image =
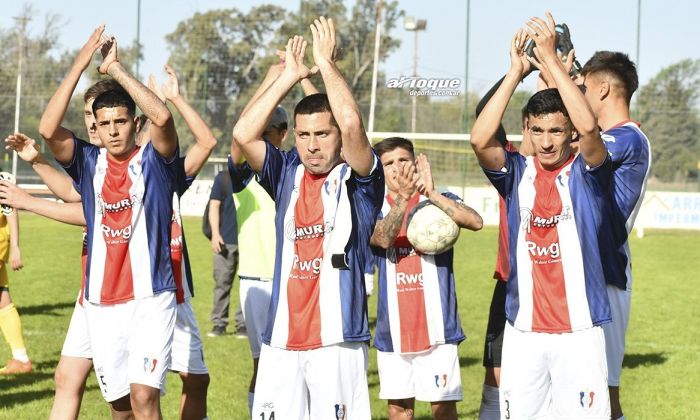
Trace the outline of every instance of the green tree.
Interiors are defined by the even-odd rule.
[[[229,138],[223,133],[229,133],[233,123],[229,117],[242,109],[241,101],[235,101],[263,76],[265,70],[261,66],[261,58],[271,55],[271,51],[266,48],[285,15],[285,10],[277,6],[263,5],[252,8],[246,15],[235,8],[213,10],[196,14],[178,24],[175,30],[165,37],[170,53],[169,63],[177,72],[184,92],[187,98],[198,106],[199,111],[209,123],[215,135],[221,140]],[[219,151],[226,150],[225,141],[220,141]]]
[[[663,69],[640,89],[636,107],[636,113],[650,141],[652,149],[652,174],[663,181],[683,181],[696,170],[696,166],[700,153],[700,118],[696,107],[700,96],[700,60],[686,59]]]

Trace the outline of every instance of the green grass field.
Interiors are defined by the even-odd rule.
[[[700,233],[685,231],[648,231],[644,239],[631,238],[635,279],[631,321],[628,333],[628,345],[622,380],[622,402],[628,419],[689,419],[698,417],[700,381],[699,368],[700,338]],[[61,225],[24,213],[21,218],[24,271],[10,274],[12,296],[21,313],[28,350],[35,367],[35,373],[22,376],[0,378],[0,419],[26,419],[45,418],[49,412],[53,396],[53,375],[79,286],[81,233],[80,228]],[[494,265],[496,242],[496,228],[487,228],[477,233],[463,232],[456,249],[455,265],[462,325],[468,337],[460,346],[464,400],[458,406],[461,418],[477,418],[483,375],[481,359],[486,321],[493,285],[490,279]],[[232,336],[215,338],[204,337],[205,353],[212,378],[209,395],[209,418],[214,419],[245,419],[247,415],[247,385],[251,368],[251,361],[247,342]],[[193,303],[203,334],[211,328],[208,315],[211,305],[212,263],[210,246],[199,230],[199,218],[186,218],[185,223],[197,294]],[[108,418],[109,412],[91,375],[83,402],[81,418],[89,419]],[[378,400],[378,378],[376,370],[376,352],[371,349],[369,376],[373,418],[386,418],[385,402]],[[176,419],[181,385],[178,377],[168,374],[168,392],[162,402],[165,419]],[[428,405],[418,403],[416,418],[430,419]],[[3,340],[0,346],[0,360],[5,361],[11,353]],[[375,298],[370,300],[370,319],[374,318]]]

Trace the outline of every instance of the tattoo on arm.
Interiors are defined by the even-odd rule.
[[[402,225],[407,203],[403,198],[399,197],[395,200],[395,204],[384,219],[377,223],[374,235],[377,241],[388,246],[392,245],[396,238],[400,230]]]
[[[455,201],[455,204],[460,207],[467,211],[470,215],[470,216],[475,217],[479,219],[481,219],[481,215],[472,208],[468,206],[463,202],[459,201]]]

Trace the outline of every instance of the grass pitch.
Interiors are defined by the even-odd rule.
[[[645,239],[632,238],[634,285],[632,312],[622,379],[622,404],[628,419],[696,418],[700,405],[697,391],[700,387],[699,367],[700,337],[700,233],[688,231],[648,231]],[[27,346],[35,368],[32,374],[13,377],[0,377],[0,419],[30,419],[47,417],[53,397],[53,375],[80,283],[81,230],[24,213],[21,218],[23,271],[10,274],[11,292],[22,318]],[[462,324],[468,339],[459,346],[464,399],[458,406],[460,418],[477,418],[483,374],[481,362],[488,310],[493,286],[491,278],[495,262],[496,228],[487,228],[477,233],[463,232],[456,248],[455,267]],[[204,337],[205,355],[212,377],[209,393],[209,418],[214,419],[247,419],[247,387],[252,366],[247,341],[228,336],[214,338]],[[184,218],[195,283],[195,297],[193,304],[203,335],[212,328],[209,318],[213,285],[211,248],[199,230],[200,218]],[[81,419],[109,419],[109,411],[99,392],[95,379],[90,376],[81,411]],[[386,418],[386,403],[377,399],[379,386],[376,368],[376,351],[371,349],[368,375],[373,418]],[[167,394],[162,401],[164,418],[176,419],[181,385],[177,375],[168,374]],[[416,419],[430,419],[428,404],[417,402]],[[10,357],[9,346],[0,341],[0,361]],[[370,320],[374,320],[376,297],[370,300]],[[236,281],[233,301],[238,302]]]

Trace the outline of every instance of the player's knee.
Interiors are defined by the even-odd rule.
[[[446,402],[433,403],[432,408],[433,418],[436,420],[456,420],[457,418],[456,401],[444,401]]]
[[[149,412],[159,407],[160,391],[159,389],[143,385],[136,385],[132,384],[130,391],[130,400],[131,406],[134,412]]]
[[[206,394],[208,387],[210,383],[210,377],[208,373],[203,374],[180,374],[183,384],[183,392],[190,394],[196,393],[201,394]]]
[[[64,394],[70,394],[78,396],[81,395],[84,390],[85,382],[84,378],[80,378],[73,372],[64,368],[59,364],[55,372],[54,377],[56,392]]]

